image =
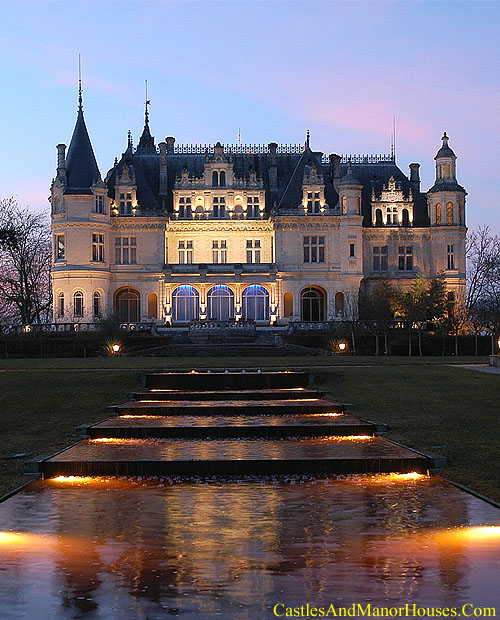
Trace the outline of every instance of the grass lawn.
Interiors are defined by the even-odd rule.
[[[370,358],[337,356],[302,358],[219,358],[215,359],[168,358],[110,358],[46,360],[0,360],[0,457],[19,452],[31,452],[35,455],[52,453],[75,441],[74,430],[79,424],[94,422],[107,417],[105,406],[124,401],[127,392],[138,386],[141,372],[138,368],[248,367],[317,368],[319,379],[335,399],[350,403],[357,414],[368,419],[386,422],[389,426],[388,437],[424,451],[433,446],[443,446],[433,450],[450,458],[449,467],[443,472],[446,476],[500,502],[500,418],[497,413],[500,396],[500,376],[450,367],[444,364],[485,362],[484,358]],[[25,459],[13,460],[1,459],[0,464],[0,495],[26,481],[22,474]]]

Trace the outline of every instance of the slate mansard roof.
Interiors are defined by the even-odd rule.
[[[331,163],[321,153],[312,151],[309,146],[279,147],[275,157],[277,173],[277,189],[271,188],[269,174],[273,156],[267,147],[257,147],[237,145],[231,153],[226,146],[224,154],[232,159],[235,177],[248,180],[252,171],[256,173],[257,179],[261,181],[266,194],[266,212],[293,214],[294,209],[298,214],[303,198],[303,180],[306,167],[315,168],[323,182],[326,202],[331,208],[338,207],[339,197],[331,178]],[[173,211],[173,191],[176,179],[181,177],[183,171],[186,167],[190,177],[203,177],[206,154],[202,147],[180,147],[167,154],[168,190],[166,195],[159,195],[160,157],[159,152],[148,144],[148,148],[127,148],[120,160],[108,173],[106,180],[109,197],[115,198],[115,183],[125,167],[134,172],[137,186],[137,198],[140,208],[138,215],[164,214]],[[372,190],[378,197],[392,176],[407,196],[412,188],[414,207],[414,227],[428,226],[426,195],[412,187],[409,180],[390,156],[365,156],[354,158],[351,162],[351,174],[362,186],[362,202],[363,226],[372,226],[371,204]],[[348,172],[348,159],[338,157],[339,163],[337,174],[341,180]]]

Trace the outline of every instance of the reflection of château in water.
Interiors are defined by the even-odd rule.
[[[444,273],[447,288],[458,295],[465,288],[465,191],[456,181],[456,157],[445,133],[436,158],[436,181],[428,193],[420,192],[419,164],[410,164],[409,178],[399,169],[394,156],[327,157],[311,148],[309,133],[304,146],[294,145],[177,146],[172,136],[157,145],[150,132],[147,106],[144,129],[135,149],[130,134],[126,150],[102,180],[84,120],[81,96],[77,120],[67,155],[65,145],[58,145],[57,173],[51,188],[52,224],[54,243],[53,289],[55,321],[92,321],[114,314],[127,323],[150,319],[179,325],[194,318],[253,319],[262,324],[285,324],[291,319],[316,322],[352,313],[359,288],[371,289],[381,278],[399,286],[408,286],[419,271],[429,277]]]
[[[8,597],[2,601],[13,611],[21,610],[33,619],[26,602],[48,611],[45,617],[72,618],[76,610],[93,611],[107,618],[113,613],[132,618],[154,617],[163,611],[176,610],[187,617],[272,618],[269,607],[284,599],[290,606],[313,600],[318,604],[365,603],[393,605],[415,602],[419,604],[457,606],[471,601],[471,594],[493,606],[491,583],[497,583],[499,567],[496,546],[480,547],[470,541],[453,543],[439,532],[473,523],[497,523],[498,509],[433,477],[414,482],[373,482],[370,477],[355,477],[344,480],[312,480],[301,483],[271,481],[164,484],[119,480],[70,486],[49,481],[15,497],[0,506],[0,518],[19,531],[49,532],[32,543],[32,556],[0,548]],[[51,575],[39,597],[33,597],[30,585],[46,575]]]

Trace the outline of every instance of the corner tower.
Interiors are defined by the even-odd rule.
[[[108,255],[109,251],[109,204],[106,187],[102,180],[84,118],[81,85],[79,91],[77,118],[67,155],[65,144],[57,144],[57,171],[51,187],[51,218],[53,238],[53,265],[52,269],[54,304],[54,322],[91,322],[107,313],[107,296],[109,277]]]

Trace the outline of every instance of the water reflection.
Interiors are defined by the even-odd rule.
[[[496,585],[500,578],[500,527],[472,529],[468,526],[499,525],[499,510],[436,479],[423,477],[408,481],[388,476],[367,476],[333,480],[309,479],[191,483],[115,479],[52,481],[37,484],[0,505],[0,618],[123,618],[131,619],[162,618],[177,614],[186,618],[273,618],[272,605],[283,600],[287,605],[365,602],[388,605],[409,602],[453,606],[469,602],[492,606],[499,603]]]

